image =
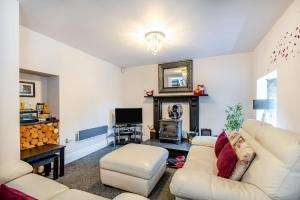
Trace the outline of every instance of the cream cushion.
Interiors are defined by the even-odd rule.
[[[116,150],[112,152],[101,158],[100,163],[100,168],[121,173],[145,179],[151,179],[157,172],[160,167],[165,164],[168,157],[168,151],[162,148],[147,145],[135,144],[128,144],[123,147]]]
[[[45,200],[53,198],[56,195],[69,189],[65,186],[52,180],[46,178],[42,176],[34,174],[28,174],[26,175],[21,177],[10,182],[6,184],[8,186],[16,189],[24,193],[36,198],[40,200]]]
[[[178,199],[209,200],[270,200],[270,198],[264,194],[265,193],[255,186],[250,184],[231,180],[216,176],[206,172],[205,170],[192,170],[184,168],[177,170],[172,179],[171,186],[170,184],[171,193],[175,195]]]
[[[204,170],[208,173],[215,173],[217,169],[216,170],[216,165],[217,159],[215,155],[214,148],[212,148],[205,146],[197,146],[193,145],[190,149],[189,153],[187,157],[186,162],[184,165],[185,170],[186,169],[197,170]]]
[[[29,164],[20,160],[12,160],[0,164],[0,184],[6,183],[10,181],[20,177],[24,175],[25,174],[29,174],[34,169]]]
[[[148,198],[142,197],[142,196],[131,193],[123,193],[119,195],[112,200],[148,200]]]
[[[99,196],[93,194],[78,190],[72,189],[68,190],[67,190],[57,195],[52,199],[55,200],[109,200],[109,199]]]
[[[193,138],[192,141],[192,145],[205,146],[210,147],[214,147],[215,143],[217,139],[217,137],[205,136],[197,136]]]

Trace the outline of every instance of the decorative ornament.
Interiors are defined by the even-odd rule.
[[[202,85],[197,85],[195,90],[194,91],[194,95],[196,96],[200,96],[205,94],[205,87],[202,83]]]
[[[154,90],[149,90],[151,91],[144,90],[146,96],[153,96],[154,92]]]
[[[296,27],[294,31],[288,32],[287,32],[281,36],[282,37],[278,40],[274,50],[273,50],[271,55],[270,58],[270,63],[273,64],[277,62],[278,60],[282,60],[283,59],[287,61],[289,57],[294,57],[298,54],[300,54],[299,44],[298,47],[297,44],[299,43],[300,37],[300,28],[298,27]]]
[[[183,108],[181,104],[172,104],[174,105],[169,105],[168,108],[168,113],[170,118],[174,120],[177,120],[181,118],[183,113]]]

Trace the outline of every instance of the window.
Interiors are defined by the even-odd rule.
[[[276,126],[277,122],[276,113],[277,115],[277,71],[273,71],[265,76],[258,79],[257,82],[257,92],[256,97],[259,102],[260,100],[260,102],[262,106],[257,106],[259,107],[255,109],[256,111],[256,118],[257,120],[261,120],[267,123],[269,123],[275,126]]]

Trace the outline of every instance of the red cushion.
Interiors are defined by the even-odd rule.
[[[220,153],[223,148],[229,141],[225,132],[222,132],[218,137],[216,142],[215,145],[215,153],[216,157],[218,157]]]
[[[2,184],[1,186],[0,184],[0,199],[3,200],[37,200],[37,199],[23,193],[17,190],[6,186],[7,185]]]
[[[219,155],[217,162],[218,173],[217,175],[224,178],[229,178],[234,169],[237,162],[237,156],[235,151],[231,145],[229,141],[223,148],[220,154]]]

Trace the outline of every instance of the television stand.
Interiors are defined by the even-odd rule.
[[[116,144],[123,145],[121,144],[136,143],[141,143],[142,141],[142,124],[119,124],[121,125],[117,125],[113,126]]]

